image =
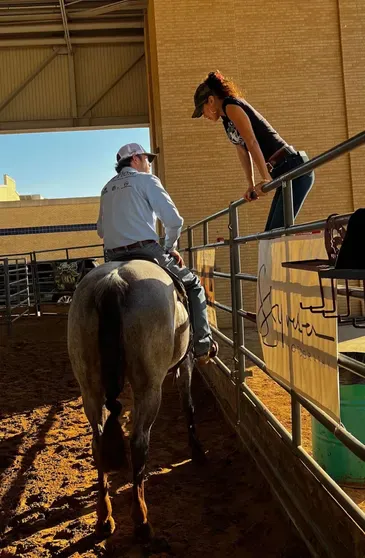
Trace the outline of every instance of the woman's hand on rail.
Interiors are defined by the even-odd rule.
[[[257,198],[257,195],[256,197],[252,194],[255,194],[255,186],[250,186],[244,194],[243,196],[246,201],[250,202]]]
[[[257,194],[259,197],[262,196],[267,195],[267,193],[263,192],[262,189],[265,185],[271,182],[271,178],[270,180],[266,179],[268,180],[264,180],[255,185],[255,190]]]

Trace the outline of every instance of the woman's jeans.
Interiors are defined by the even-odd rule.
[[[292,181],[293,197],[293,202],[294,218],[297,216],[314,182],[314,171],[302,176]],[[276,191],[272,202],[265,229],[265,231],[284,227],[284,208],[282,186],[280,186]],[[304,163],[302,159],[299,155],[293,155],[280,165],[274,168],[271,174],[272,178],[274,179]]]

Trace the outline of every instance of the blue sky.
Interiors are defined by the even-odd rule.
[[[150,150],[149,128],[135,129],[119,129],[107,130],[0,135],[0,185],[4,173],[9,175],[16,181],[18,194],[40,194],[46,198],[53,198],[97,196],[103,186],[114,174],[115,157],[116,153],[123,144],[131,142],[141,143],[146,150]]]

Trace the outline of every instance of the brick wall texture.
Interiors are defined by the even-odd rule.
[[[150,5],[150,35],[155,35],[155,51],[151,55],[156,61],[152,82],[159,91],[159,104],[156,117],[158,147],[163,155],[165,185],[189,224],[228,205],[230,201],[240,197],[245,189],[245,179],[233,147],[226,138],[222,124],[191,119],[194,89],[209,71],[217,69],[237,82],[246,97],[272,124],[288,142],[312,157],[347,139],[364,128],[365,100],[365,4],[360,0],[315,0],[305,3],[286,0],[273,5],[267,0],[258,3],[254,0],[215,2],[208,0],[185,0],[172,6],[169,0],[155,0]],[[343,157],[317,170],[315,184],[298,218],[298,223],[319,219],[334,213],[349,212],[365,203],[365,191],[363,184],[365,173],[364,147]],[[263,199],[242,207],[240,211],[240,234],[263,230],[273,193]],[[257,261],[257,243],[242,249],[242,264],[245,271],[255,274]],[[209,226],[211,242],[222,235],[228,238],[227,221],[222,219]],[[229,303],[229,286],[216,280],[217,300]],[[245,288],[245,307],[254,308],[255,294],[253,284]],[[228,259],[219,248],[216,261],[222,270],[228,267]]]

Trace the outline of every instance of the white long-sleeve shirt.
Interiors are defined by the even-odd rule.
[[[104,239],[104,249],[111,249],[128,245],[143,240],[160,240],[156,230],[156,222],[158,217],[165,228],[165,249],[170,250],[175,248],[183,226],[183,220],[169,195],[163,187],[159,179],[152,174],[139,172],[131,167],[125,167],[122,171],[107,183],[101,191],[100,208],[97,228],[98,236]]]

